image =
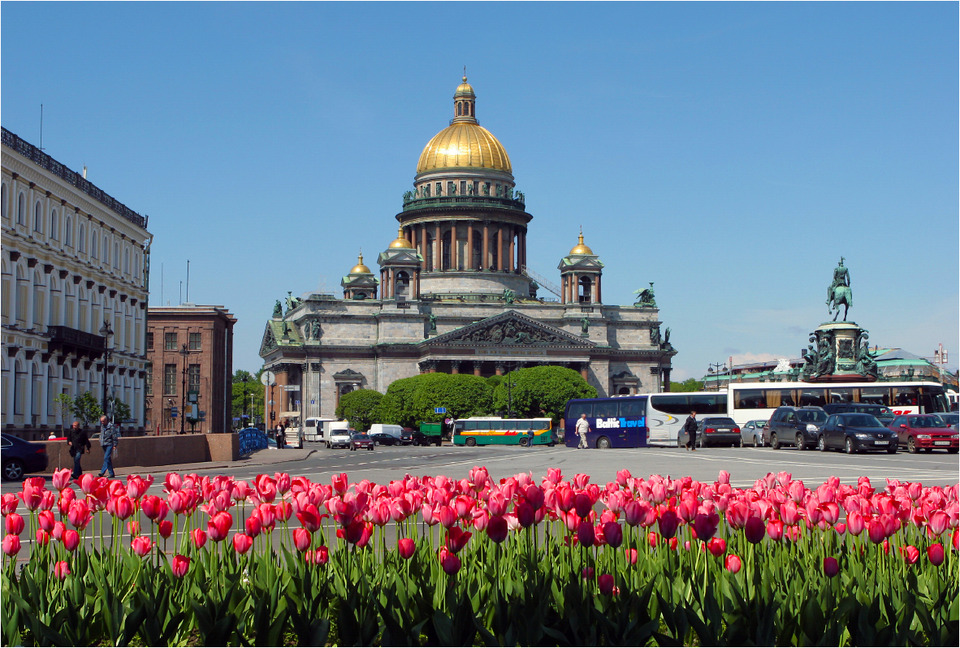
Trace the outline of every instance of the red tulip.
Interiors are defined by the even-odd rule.
[[[362,539],[365,527],[364,523],[358,520],[354,520],[347,525],[344,529],[344,536],[347,541],[352,544],[358,544]]]
[[[292,531],[292,536],[295,548],[301,552],[306,551],[312,544],[312,537],[310,531],[304,528],[297,528]]]
[[[9,556],[13,556],[20,552],[21,546],[21,542],[18,535],[8,534],[3,538],[2,547],[4,553]]]
[[[578,516],[581,518],[587,517],[592,510],[594,505],[594,503],[586,492],[579,492],[574,499],[574,507]]]
[[[173,526],[172,521],[168,520],[161,520],[158,526],[158,532],[161,537],[165,539],[170,537],[173,531]]]
[[[49,544],[51,536],[50,533],[42,529],[37,529],[36,534],[36,541],[39,546],[46,546]]]
[[[602,531],[606,544],[613,548],[618,548],[622,545],[623,539],[623,531],[621,526],[616,522],[607,522],[602,525]]]
[[[836,558],[832,557],[825,557],[823,563],[823,571],[826,576],[831,578],[837,575],[840,569],[839,564]]]
[[[918,561],[920,553],[918,548],[912,545],[901,547],[901,553],[905,561],[909,565],[913,565]]]
[[[729,572],[734,573],[738,573],[742,566],[742,560],[737,556],[733,554],[728,555],[725,561],[725,567]]]
[[[679,518],[673,510],[667,509],[661,513],[658,521],[660,533],[663,537],[668,539],[673,537],[675,534],[680,522]]]
[[[249,536],[243,533],[235,533],[232,539],[233,546],[236,552],[243,555],[249,551],[253,544],[253,539]]]
[[[784,525],[782,521],[778,520],[771,520],[767,522],[766,529],[767,534],[773,541],[779,541],[783,538],[784,532]]]
[[[304,553],[304,560],[308,563],[321,566],[327,564],[329,557],[329,552],[327,546],[321,546],[314,550],[309,550]]]
[[[944,562],[945,556],[944,549],[941,544],[932,544],[927,549],[928,560],[935,566],[939,566]]]
[[[448,529],[452,527],[458,520],[456,513],[453,508],[448,505],[442,505],[438,507],[437,516],[439,519],[441,525]]]
[[[706,544],[707,549],[713,556],[718,557],[724,554],[726,550],[726,544],[725,540],[721,538],[713,537]]]
[[[190,558],[179,554],[174,556],[171,562],[171,572],[178,578],[182,578],[187,572],[189,568],[191,560]]]
[[[232,526],[233,520],[229,512],[223,511],[219,511],[213,515],[207,525],[207,531],[209,538],[215,542],[225,540]]]
[[[593,546],[596,540],[595,533],[593,526],[589,521],[584,521],[578,526],[577,537],[580,545],[588,548]]]
[[[445,546],[440,548],[439,556],[440,562],[443,570],[447,575],[452,576],[458,573],[461,567],[461,562],[457,555],[449,550]]]
[[[637,549],[633,548],[626,548],[625,551],[627,558],[628,562],[632,565],[636,565],[638,558],[638,553]]]
[[[10,513],[5,516],[5,527],[7,533],[19,536],[23,530],[25,525],[24,519],[18,513]],[[52,519],[52,513],[49,511],[44,511],[39,515],[49,514]]]
[[[71,525],[78,529],[84,529],[92,518],[92,513],[86,500],[75,500],[70,503],[69,511],[67,517]]]
[[[494,542],[499,544],[505,540],[508,534],[508,525],[506,519],[501,516],[494,516],[496,517],[491,517],[487,525],[486,531],[488,535]]]
[[[867,526],[869,536],[871,541],[875,543],[880,543],[887,537],[883,523],[878,520],[871,520]]]
[[[151,520],[156,521],[165,518],[169,510],[169,506],[165,500],[156,495],[152,495],[143,498],[141,502],[141,508],[144,514]]]
[[[514,513],[520,526],[523,528],[527,528],[534,524],[536,520],[535,510],[528,502],[524,501],[515,504]]]
[[[340,473],[342,474],[332,476],[332,482],[334,490],[338,495],[343,495],[346,491],[348,486],[347,473]]]
[[[138,536],[131,541],[131,548],[138,556],[143,557],[150,553],[155,544],[148,536]]]
[[[450,551],[457,554],[466,544],[472,536],[472,532],[466,532],[458,527],[452,527],[447,532],[445,544]]]
[[[66,578],[71,572],[67,561],[58,561],[54,567],[54,576],[60,580],[65,580]]]
[[[72,475],[72,470],[69,468],[65,468],[54,471],[52,477],[52,482],[55,489],[61,491],[69,487]]]
[[[128,496],[122,496],[113,500],[115,516],[121,520],[126,520],[132,515],[135,509],[133,501]]]
[[[262,522],[255,510],[245,521],[245,526],[246,532],[251,538],[255,538],[262,532]]]
[[[202,529],[198,528],[192,530],[190,534],[193,542],[194,546],[198,549],[202,548],[206,543],[208,539],[208,533]]]
[[[410,538],[402,538],[398,540],[398,551],[401,557],[408,560],[412,557],[415,551],[416,547],[415,541]]]
[[[676,537],[672,537],[667,540],[669,549],[673,551],[677,550],[679,543],[678,539]]]
[[[63,532],[61,541],[64,547],[67,551],[72,552],[78,547],[80,540],[79,533],[73,529],[65,529]]]
[[[615,594],[617,590],[615,586],[615,579],[613,575],[609,574],[601,574],[597,579],[598,589],[602,595],[609,596]]]

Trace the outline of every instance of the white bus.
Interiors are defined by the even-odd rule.
[[[691,411],[696,411],[699,419],[705,416],[727,416],[728,404],[727,392],[723,390],[707,392],[669,392],[648,394],[646,424],[648,431],[647,441],[654,443],[665,443],[676,446],[683,425]]]
[[[908,414],[946,412],[949,407],[944,387],[939,383],[912,381],[908,382],[845,382],[823,383],[788,382],[760,383],[730,383],[727,387],[727,415],[741,426],[754,419],[768,419],[779,406],[822,406],[833,403],[861,403],[887,406],[895,415]]]

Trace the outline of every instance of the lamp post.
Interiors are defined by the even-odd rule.
[[[104,416],[107,412],[107,383],[109,367],[109,361],[112,350],[109,345],[109,339],[115,334],[106,319],[98,332],[103,338],[103,350],[104,356],[102,390],[102,409]]]
[[[713,374],[717,378],[716,387],[717,391],[720,391],[720,385],[719,378],[721,371],[726,372],[728,367],[723,363],[710,363],[708,366],[708,374]]]
[[[187,344],[183,343],[178,353],[180,354],[182,361],[182,382],[180,416],[180,433],[181,435],[185,433],[184,425],[185,417],[186,376],[187,372],[187,362],[190,352]]]

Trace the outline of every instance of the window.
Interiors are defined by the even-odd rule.
[[[86,251],[86,244],[85,227],[82,221],[78,226],[78,238],[77,245],[78,251],[82,253]]]
[[[177,351],[177,332],[164,332],[164,350],[171,351]]]
[[[187,379],[187,387],[188,391],[200,392],[200,364],[192,364],[188,366]]]
[[[55,240],[59,240],[59,216],[58,212],[55,208],[51,214],[51,220],[50,237]]]
[[[113,267],[119,271],[120,265],[119,243],[115,241],[114,243],[113,258]]]
[[[189,332],[189,350],[201,350],[201,333],[197,332]]]
[[[129,274],[130,270],[130,253],[129,248],[125,246],[124,248],[123,261],[123,274]]]
[[[7,204],[8,194],[7,185],[3,184],[0,188],[0,211],[0,215],[4,219],[8,219],[8,209]]]
[[[147,363],[145,366],[145,382],[146,396],[150,398],[153,394],[153,387],[152,382],[153,376],[152,367],[152,363]]]
[[[95,229],[91,229],[91,256],[95,259],[99,258],[98,255],[98,231]]]
[[[109,251],[110,251],[108,238],[105,233],[103,237],[102,252],[102,260],[108,264],[109,264]]]
[[[154,346],[154,333],[149,331],[146,335],[146,347],[148,350],[152,350]]]
[[[72,222],[70,218],[66,216],[64,226],[64,244],[67,246],[73,246],[72,235]]]
[[[164,367],[164,395],[169,396],[176,396],[176,364],[166,364]]]
[[[18,194],[17,209],[17,224],[25,225],[25,198],[23,193]]]
[[[37,201],[35,205],[34,222],[34,231],[43,233],[43,228],[42,206],[40,201]]]
[[[619,402],[620,408],[619,413],[621,417],[641,417],[645,415],[646,405],[646,400],[637,398],[638,399],[625,399]]]

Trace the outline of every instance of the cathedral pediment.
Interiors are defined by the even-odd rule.
[[[594,342],[540,322],[518,312],[511,310],[443,334],[421,343],[422,347],[453,346],[480,347],[487,346],[510,347],[546,347],[588,349],[596,346]]]
[[[261,357],[279,347],[292,347],[300,346],[304,343],[299,332],[295,326],[285,321],[279,320],[269,320],[266,325],[261,343],[260,352]]]

